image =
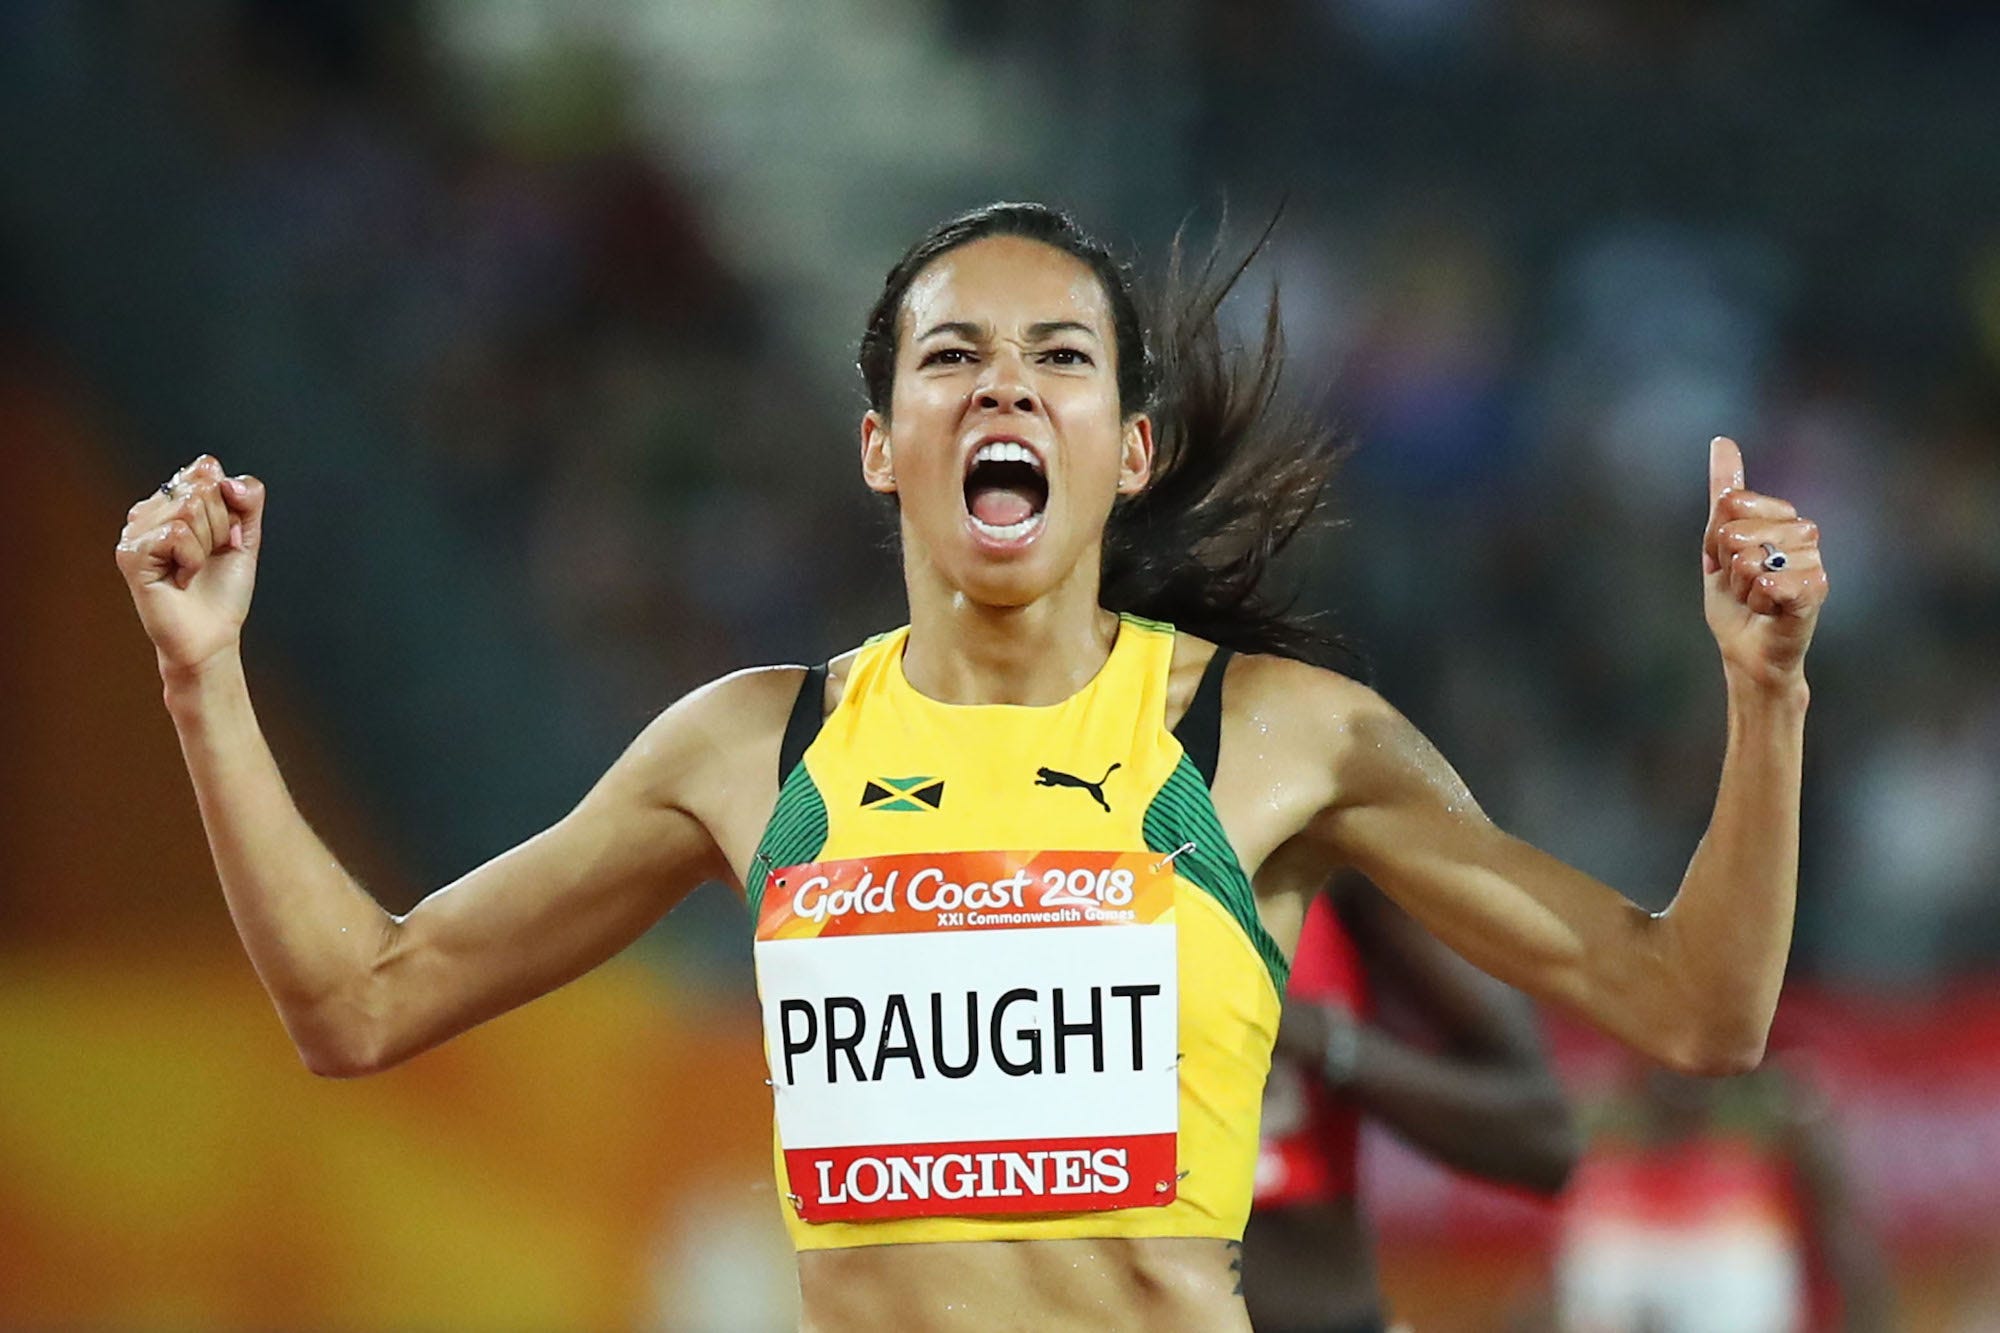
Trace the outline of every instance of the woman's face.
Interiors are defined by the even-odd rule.
[[[997,236],[968,243],[937,258],[911,284],[903,301],[889,414],[868,413],[862,424],[863,474],[872,489],[898,495],[907,563],[925,562],[951,588],[984,605],[1019,606],[1037,600],[1071,577],[1088,577],[1094,597],[1103,527],[1116,496],[1144,488],[1152,456],[1151,424],[1142,416],[1121,416],[1113,322],[1106,296],[1091,268],[1062,250],[1025,238]]]

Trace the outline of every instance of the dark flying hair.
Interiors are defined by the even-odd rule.
[[[1174,240],[1164,281],[1156,294],[1139,293],[1126,267],[1064,212],[1036,203],[994,203],[946,221],[915,243],[890,270],[861,339],[858,361],[871,409],[889,413],[902,302],[913,280],[941,255],[985,236],[1017,236],[1051,245],[1084,263],[1097,277],[1111,309],[1122,414],[1150,413],[1154,422],[1155,453],[1151,480],[1143,492],[1119,499],[1107,520],[1099,600],[1104,607],[1166,622],[1239,651],[1271,653],[1325,665],[1348,665],[1353,655],[1339,639],[1265,585],[1275,558],[1315,517],[1342,450],[1310,411],[1277,402],[1283,343],[1275,286],[1265,309],[1262,340],[1254,350],[1224,347],[1216,316],[1223,301],[1271,235],[1276,216],[1240,260],[1226,262],[1220,238],[1200,263],[1188,263],[1183,230]]]

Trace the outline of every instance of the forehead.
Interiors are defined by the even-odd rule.
[[[1105,293],[1092,268],[1069,253],[1038,241],[1014,236],[995,236],[968,243],[942,255],[918,274],[905,295],[901,319],[904,340],[945,322],[969,322],[988,326],[1003,336],[1036,322],[1071,319],[1093,328],[1106,345],[1112,343],[1112,321]]]

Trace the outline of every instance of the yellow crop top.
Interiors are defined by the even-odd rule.
[[[1287,965],[1258,920],[1251,887],[1212,807],[1206,780],[1164,720],[1174,629],[1126,615],[1104,668],[1085,688],[1056,706],[945,705],[916,693],[901,671],[907,628],[873,639],[855,656],[842,699],[786,774],[750,878],[757,979],[774,1101],[774,1169],[789,1231],[799,1250],[896,1243],[1115,1236],[1240,1237],[1249,1212],[1261,1106]],[[793,733],[819,722],[819,675],[802,692]],[[1219,670],[1202,687],[1212,736]]]

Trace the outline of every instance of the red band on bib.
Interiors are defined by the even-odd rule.
[[[1177,1197],[1175,1134],[1143,1135],[848,1147],[785,1151],[785,1162],[796,1209],[803,1220],[814,1223],[975,1214],[1068,1213],[1163,1205]]]

